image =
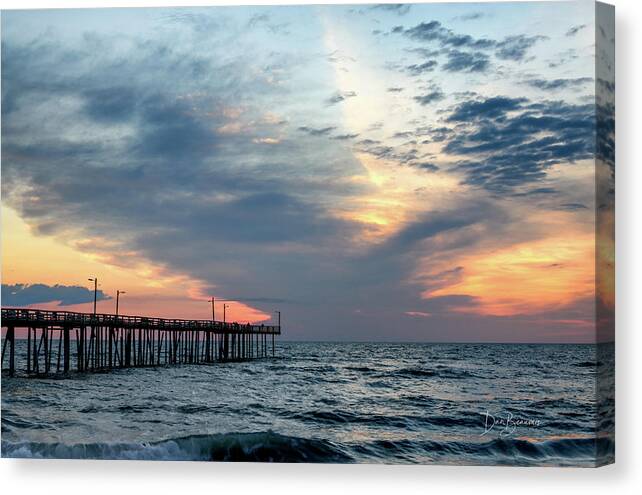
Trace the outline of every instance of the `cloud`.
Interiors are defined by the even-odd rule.
[[[381,10],[395,13],[402,16],[408,13],[411,7],[411,4],[395,4],[388,3],[384,4],[379,4],[371,6],[370,9],[375,10]]]
[[[594,141],[592,137],[595,130],[595,105],[574,105],[556,101],[533,103],[526,99],[497,96],[467,101],[454,108],[445,121],[458,124],[458,133],[444,145],[442,152],[471,158],[460,161],[454,169],[465,174],[465,183],[497,192],[506,192],[514,187],[543,180],[549,167],[559,163],[571,163],[578,160],[592,158],[594,150]]]
[[[541,195],[558,194],[559,191],[557,189],[549,187],[539,187],[535,188],[529,189],[523,192],[518,192],[511,194],[515,197],[523,197]]]
[[[446,71],[453,72],[470,72],[468,73],[484,72],[488,69],[490,64],[488,56],[480,52],[464,52],[456,50],[452,50],[448,52],[448,61],[443,67]]]
[[[571,211],[586,210],[587,206],[583,204],[579,203],[566,203],[559,205],[559,210]]]
[[[596,157],[607,164],[610,169],[611,175],[610,179],[614,181],[615,165],[615,107],[613,103],[604,103],[596,105],[596,134],[597,136]]]
[[[94,291],[84,287],[78,286],[50,285],[35,283],[37,284],[2,284],[1,288],[2,302],[3,307],[9,306],[20,307],[57,301],[59,302],[59,306],[65,306],[93,302],[94,300]],[[96,296],[97,301],[108,300],[112,297],[107,295],[101,290],[98,290]]]
[[[352,134],[344,134],[333,136],[332,139],[342,141],[349,140],[357,138],[360,134],[356,133]]]
[[[413,136],[413,132],[409,131],[399,131],[395,133],[394,133],[392,137],[394,139],[400,138],[401,139],[405,139],[409,138]]]
[[[338,92],[326,100],[327,105],[333,105],[344,101],[349,98],[352,98],[357,96],[356,92],[352,91],[346,91],[342,92]]]
[[[324,136],[329,134],[337,128],[335,126],[331,126],[320,128],[313,128],[306,126],[302,126],[298,127],[299,131],[309,134],[311,136]]]
[[[485,38],[478,39],[466,34],[458,34],[446,28],[438,21],[423,22],[406,30],[401,25],[392,29],[391,33],[400,33],[415,41],[428,42],[434,42],[451,53],[450,58],[454,60],[451,67],[458,67],[456,59],[462,59],[467,56],[470,61],[472,57],[478,61],[476,68],[467,70],[473,72],[481,72],[488,67],[483,61],[483,57],[488,57],[479,52],[487,50],[494,50],[495,56],[500,59],[505,60],[520,61],[524,60],[529,49],[539,41],[549,39],[545,36],[539,36],[516,35],[508,36],[501,40],[496,40]],[[474,53],[463,52],[464,49],[473,50]],[[468,68],[473,65],[469,61]]]
[[[279,144],[281,141],[277,138],[266,137],[264,138],[254,138],[252,141],[257,144],[266,144],[270,145]]]
[[[260,24],[265,23],[267,23],[270,19],[269,15],[263,13],[261,14],[256,14],[252,15],[247,23],[247,27],[253,28]]]
[[[437,21],[432,21],[428,22],[423,22],[412,28],[405,30],[400,26],[393,28],[393,32],[402,32],[410,38],[420,41],[440,41],[448,36],[448,31],[442,27],[441,23]]]
[[[186,11],[175,10],[161,16],[161,18],[166,24],[175,25],[193,30],[194,33],[201,36],[206,36],[211,35],[211,33],[222,28],[223,24],[221,21],[220,16],[213,16],[202,13],[202,11],[198,13]]]
[[[205,121],[190,111],[190,102],[173,99],[162,93],[145,98],[140,104],[139,115],[140,119],[138,139],[131,149],[134,154],[146,159],[156,157],[165,159],[177,158],[184,159],[188,157],[193,159],[202,158],[216,150],[219,139],[211,130],[211,122]]]
[[[423,214],[416,220],[406,226],[373,251],[379,254],[407,253],[419,249],[422,242],[443,234],[481,223],[492,217],[493,207],[486,203],[476,202],[462,202],[456,209],[431,211]],[[374,259],[381,260],[380,255]]]
[[[612,94],[615,92],[615,83],[612,81],[608,81],[604,79],[601,78],[597,78],[597,83],[601,90],[606,92]]]
[[[104,88],[91,89],[84,92],[85,105],[85,109],[88,115],[96,121],[110,123],[125,122],[131,119],[134,114],[139,95],[129,87],[106,87]]]
[[[259,303],[278,304],[291,303],[295,301],[293,301],[280,298],[263,297],[247,296],[236,296],[230,293],[226,299],[217,299],[217,301],[230,301],[248,303]]]
[[[434,58],[442,54],[444,52],[441,49],[437,50],[430,49],[423,47],[413,47],[411,48],[405,48],[404,51],[415,54],[417,54],[426,59]]]
[[[566,33],[566,36],[569,37],[575,36],[579,31],[587,27],[586,24],[579,24],[581,25],[576,25],[571,27]]]
[[[452,295],[430,297],[423,300],[422,308],[424,311],[428,311],[434,316],[438,314],[452,314],[452,312],[462,308],[472,309],[479,305],[479,301],[475,297],[462,294],[456,294]]]
[[[406,311],[405,314],[409,316],[416,317],[420,317],[427,318],[432,316],[432,314],[430,313],[419,311]]]
[[[443,47],[481,49],[487,49],[495,46],[496,41],[488,39],[476,39],[469,35],[457,34],[446,28],[438,21],[434,21],[427,22],[423,22],[409,29],[405,29],[401,26],[394,27],[392,33],[401,33],[413,40],[425,42],[437,42]]]
[[[421,162],[417,163],[413,163],[412,166],[426,171],[433,172],[440,170],[440,167],[430,162]]]
[[[427,136],[431,139],[426,140],[426,144],[432,142],[441,142],[445,141],[452,135],[454,131],[450,128],[445,126],[433,127],[435,126],[422,126],[415,129],[415,135],[418,137],[422,137]]]
[[[430,60],[420,64],[413,64],[406,67],[406,70],[413,75],[420,75],[426,72],[431,72],[435,69],[438,64],[438,62],[434,60]]]
[[[501,59],[516,61],[521,61],[525,58],[527,51],[539,41],[548,40],[548,36],[535,36],[517,35],[515,36],[509,36],[496,44],[496,56]]]
[[[393,146],[378,144],[378,141],[370,140],[361,140],[356,144],[360,145],[359,151],[369,154],[379,159],[383,159],[396,162],[402,165],[411,164],[419,159],[420,159],[419,151],[415,148],[410,148],[409,145],[414,143],[408,143],[398,146]],[[400,133],[398,137],[406,136],[406,133]]]
[[[581,77],[579,78],[566,78],[564,79],[560,78],[551,80],[539,79],[531,79],[524,82],[527,85],[539,89],[549,91],[560,90],[584,85],[589,83],[593,83],[594,79],[589,77]]]
[[[482,12],[477,11],[479,12],[473,12],[455,17],[453,20],[465,21],[476,20],[481,18],[485,16],[486,15]]]
[[[247,23],[247,27],[252,30],[262,27],[268,30],[272,34],[289,34],[288,28],[289,24],[288,22],[279,23],[271,22],[270,23],[271,19],[270,15],[263,13],[259,14],[255,14],[251,16]]]
[[[576,49],[570,48],[557,55],[556,59],[550,60],[548,64],[549,68],[555,68],[567,65],[574,60],[578,60],[579,56]]]
[[[445,97],[444,93],[440,90],[434,90],[426,94],[414,97],[415,100],[419,102],[423,107],[430,104],[444,99]]]
[[[469,122],[475,120],[490,118],[492,119],[505,116],[507,112],[519,109],[527,100],[524,98],[515,98],[499,96],[484,99],[472,100],[467,101],[457,106],[455,110],[447,117],[447,121],[452,122]]]

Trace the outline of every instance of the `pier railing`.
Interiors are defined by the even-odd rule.
[[[6,353],[8,364],[7,371],[10,376],[16,373],[16,355],[20,350],[25,358],[23,369],[30,376],[75,370],[83,372],[107,370],[121,368],[189,363],[208,363],[254,359],[275,355],[275,336],[281,333],[281,326],[247,324],[206,320],[171,319],[139,316],[85,313],[24,308],[2,308],[1,326],[7,329],[2,348],[2,365],[4,370]],[[28,337],[19,346],[16,341],[16,329],[25,329]]]
[[[3,327],[13,326],[17,327],[57,325],[97,325],[106,326],[158,328],[177,330],[187,329],[191,330],[197,328],[205,330],[224,330],[230,332],[239,332],[241,328],[245,331],[249,330],[254,333],[280,334],[280,327],[268,325],[253,325],[234,322],[227,322],[208,320],[198,320],[176,319],[123,315],[86,313],[63,311],[16,308],[2,308],[1,313]]]

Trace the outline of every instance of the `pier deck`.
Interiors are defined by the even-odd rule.
[[[55,373],[67,373],[73,370],[81,372],[102,372],[113,369],[136,367],[238,361],[275,356],[275,336],[281,334],[281,326],[256,325],[208,320],[171,319],[123,315],[86,313],[18,308],[1,308],[1,325],[6,331],[2,347],[2,369],[12,377],[18,369],[16,359],[18,354],[22,355],[22,364],[19,369],[30,375],[47,375]],[[27,331],[26,345],[17,345],[16,332],[19,328]]]

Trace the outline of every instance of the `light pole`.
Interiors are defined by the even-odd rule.
[[[226,308],[229,308],[229,306],[228,304],[224,304],[223,309],[223,322],[226,323]]]
[[[96,315],[97,307],[97,289],[98,281],[97,277],[93,278],[89,278],[88,280],[94,282],[94,295],[93,312],[94,316]]]
[[[126,291],[123,291],[117,290],[116,305],[116,311],[115,316],[118,317],[119,311],[119,296],[122,294],[126,294]]]
[[[215,322],[215,299],[213,296],[210,300],[212,307],[212,321]]]
[[[272,333],[272,356],[274,359],[275,355],[275,336],[273,331]],[[281,311],[277,310],[275,312],[278,316],[278,326],[279,332],[280,334],[281,324]],[[266,351],[267,353],[267,348]]]

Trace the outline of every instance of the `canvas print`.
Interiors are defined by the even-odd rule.
[[[584,0],[563,2],[381,4],[3,11],[1,28],[2,338],[2,458],[21,458],[598,467],[614,462],[614,199],[615,149],[614,8]]]

